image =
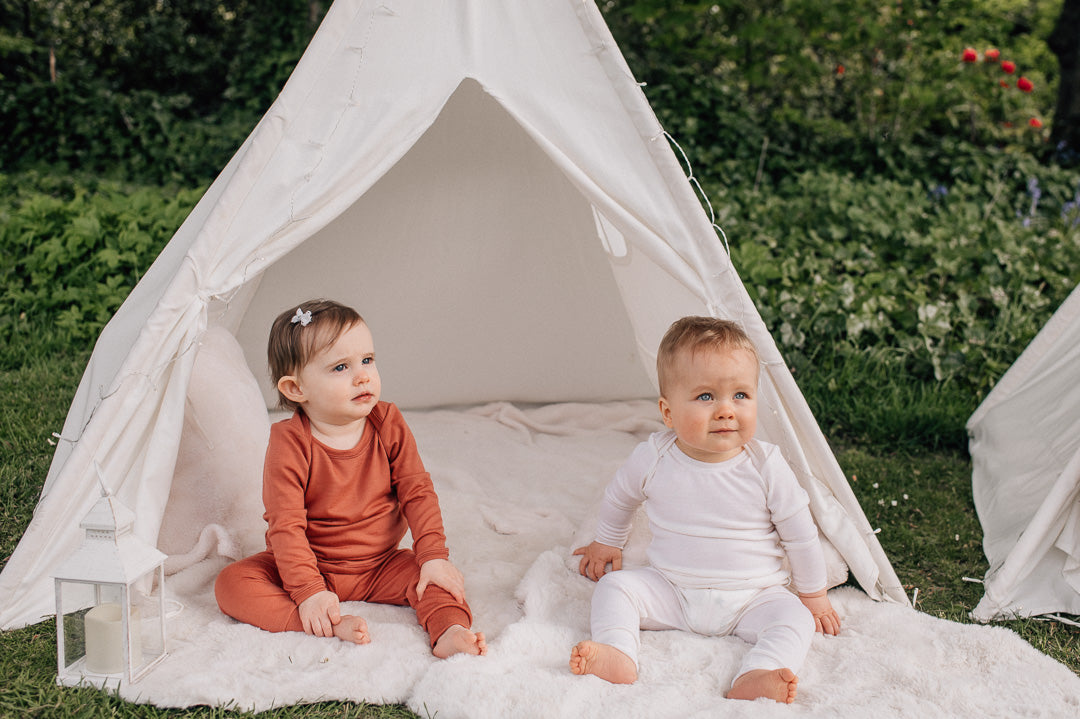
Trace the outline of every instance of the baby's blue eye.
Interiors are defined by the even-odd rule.
[[[750,397],[744,392],[737,392],[734,396],[735,399],[747,399]]]
[[[712,401],[713,397],[712,393],[705,392],[699,395],[696,399],[704,401]]]
[[[344,363],[342,363],[337,365],[333,368],[334,373],[335,372],[341,372],[346,370],[348,366]]]
[[[369,365],[374,363],[375,359],[374,357],[365,357],[362,361],[363,366],[364,365]]]

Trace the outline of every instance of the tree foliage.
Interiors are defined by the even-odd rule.
[[[942,139],[960,137],[979,146],[1013,146],[1047,157],[1058,62],[1046,43],[1064,0],[835,0],[690,1],[600,0],[602,13],[665,126],[719,182],[761,182],[825,163],[840,171],[851,166],[892,173],[933,162]],[[0,0],[0,158],[6,170],[53,166],[155,182],[200,183],[212,177],[274,99],[321,19],[324,3],[311,0]],[[964,47],[999,49],[1035,86],[1031,95],[1004,92],[960,62]],[[1033,117],[1044,127],[1038,133],[1027,129]]]
[[[302,53],[321,16],[321,4],[303,0],[17,0],[0,0],[0,78],[0,158],[7,170],[51,166],[156,182],[198,183],[214,175],[272,101]]]
[[[770,0],[750,4],[731,1],[670,3],[659,0],[606,0],[600,4],[614,35],[666,128],[688,149],[698,166],[723,168],[715,177],[725,183],[774,179],[813,167],[896,173],[948,173],[948,160],[938,164],[942,143],[962,139],[981,147],[1009,147],[1049,158],[1048,128],[1031,128],[1032,117],[1047,126],[1052,113],[1057,64],[1045,41],[1062,0],[994,2],[987,0],[894,1],[883,3],[872,0]],[[964,47],[996,48],[1035,84],[1031,94],[998,85],[1002,77],[975,74],[962,61]]]

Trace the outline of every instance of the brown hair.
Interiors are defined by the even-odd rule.
[[[681,353],[688,351],[692,353],[702,350],[711,350],[735,348],[748,350],[758,360],[757,351],[751,339],[743,329],[733,321],[701,316],[688,316],[675,321],[666,332],[660,344],[657,356],[657,371],[660,393],[664,395],[665,384],[675,358]]]
[[[271,381],[276,386],[281,377],[297,374],[314,355],[334,343],[343,333],[354,325],[364,323],[363,317],[353,309],[331,300],[316,299],[302,303],[281,313],[274,321],[270,330],[267,352]],[[281,409],[295,410],[297,405],[278,391],[278,404]]]

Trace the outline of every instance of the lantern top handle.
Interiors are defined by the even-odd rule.
[[[106,484],[99,464],[95,460],[94,465],[102,495],[80,523],[81,527],[87,530],[113,532],[118,536],[124,534],[132,529],[135,518],[134,513],[125,505],[116,498]]]

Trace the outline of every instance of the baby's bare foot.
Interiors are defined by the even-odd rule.
[[[731,689],[726,696],[731,699],[744,699],[751,700],[764,697],[783,703],[791,703],[796,699],[798,678],[789,668],[784,668],[775,670],[750,670],[736,679]]]
[[[456,654],[462,653],[474,655],[487,655],[487,646],[483,632],[473,632],[461,625],[451,625],[438,639],[432,651],[435,656],[441,658],[447,658]]]
[[[363,618],[353,615],[342,615],[339,623],[334,626],[334,633],[339,639],[359,644],[366,644],[371,642],[366,622]]]
[[[624,653],[609,645],[594,642],[590,640],[583,640],[573,648],[569,664],[571,672],[578,675],[592,674],[613,683],[626,684],[633,683],[637,677],[637,671],[634,661]]]

